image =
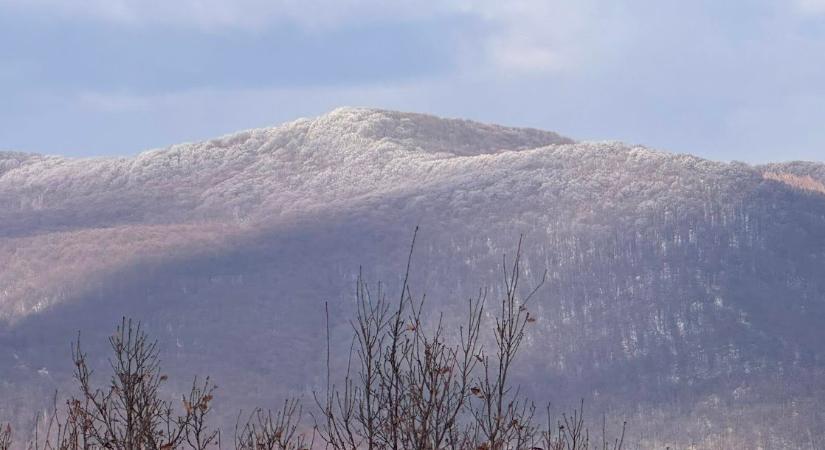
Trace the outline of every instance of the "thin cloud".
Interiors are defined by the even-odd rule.
[[[812,15],[825,15],[825,0],[796,0],[796,7],[797,11],[802,13]]]
[[[463,17],[481,24],[480,28],[466,32],[467,47],[480,54],[481,60],[474,59],[472,70],[487,67],[497,71],[544,73],[570,69],[581,65],[594,55],[602,54],[603,42],[613,42],[624,25],[622,18],[614,15],[615,9],[596,0],[565,1],[561,0],[468,1],[464,0],[420,1],[405,0],[390,2],[374,0],[178,0],[0,0],[0,10],[51,16],[67,20],[82,20],[139,27],[187,28],[210,32],[252,31],[287,25],[312,32],[323,33],[371,22],[391,20],[397,22],[433,21],[440,18]]]
[[[632,22],[625,17],[620,9],[596,0],[582,0],[574,2],[557,0],[516,0],[511,2],[491,1],[474,2],[469,11],[490,23],[493,32],[485,36],[484,42],[490,63],[499,71],[539,74],[582,69],[607,56],[622,42]]]
[[[422,6],[412,1],[383,2],[375,0],[172,0],[0,0],[0,7],[25,12],[45,13],[54,16],[131,25],[158,25],[197,28],[215,30],[245,28],[259,28],[281,23],[295,24],[308,28],[333,28],[349,23],[394,17],[420,17],[441,10],[437,2]]]

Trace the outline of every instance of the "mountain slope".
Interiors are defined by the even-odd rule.
[[[739,163],[727,164],[610,142],[576,142],[553,133],[369,109],[340,109],[322,117],[144,153],[134,158],[77,159],[0,153],[0,347],[7,415],[39,401],[55,386],[66,390],[68,342],[79,328],[93,350],[122,313],[142,318],[163,342],[167,363],[177,374],[210,373],[220,382],[228,417],[238,407],[276,400],[288,392],[307,395],[322,384],[322,305],[331,302],[334,332],[345,354],[353,279],[362,265],[368,277],[397,288],[412,228],[423,227],[414,261],[414,286],[427,292],[452,321],[461,315],[464,300],[486,285],[495,298],[501,258],[524,234],[527,284],[536,284],[546,268],[550,277],[531,311],[537,316],[520,369],[520,381],[535,395],[566,405],[584,395],[598,407],[614,408],[636,418],[642,439],[649,445],[695,441],[707,447],[759,439],[765,448],[793,448],[822,440],[821,407],[825,350],[821,349],[825,308],[825,195],[798,179],[823,180],[825,164],[797,163],[754,167]]]

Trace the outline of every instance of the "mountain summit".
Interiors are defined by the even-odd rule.
[[[64,391],[70,375],[68,343],[79,329],[93,352],[122,314],[141,319],[160,340],[166,364],[178,374],[209,373],[221,384],[227,414],[262,401],[274,404],[286,393],[310,393],[323,384],[323,304],[330,302],[333,333],[347,334],[355,278],[361,266],[365,277],[398,289],[413,227],[422,227],[413,260],[413,282],[444,310],[446,322],[461,317],[465,300],[487,285],[496,296],[502,254],[512,253],[520,235],[525,237],[525,284],[536,285],[546,269],[549,277],[532,306],[536,318],[519,371],[523,388],[564,406],[585,397],[594,409],[607,408],[625,415],[639,433],[643,447],[696,443],[701,448],[735,447],[792,448],[824,442],[825,430],[821,423],[825,362],[825,190],[825,164],[780,163],[763,166],[718,162],[613,142],[577,142],[554,133],[373,109],[341,108],[320,117],[147,152],[131,157],[77,159],[3,152],[0,157],[0,364],[2,373],[0,419],[45,402],[56,387]]]

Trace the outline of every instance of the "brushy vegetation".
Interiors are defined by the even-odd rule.
[[[553,421],[549,407],[538,415],[535,402],[524,395],[512,381],[513,364],[535,317],[529,313],[530,301],[543,282],[523,297],[520,293],[520,266],[521,242],[512,263],[502,260],[504,296],[494,304],[491,336],[485,336],[485,319],[488,315],[486,290],[469,301],[464,324],[451,333],[440,318],[425,320],[425,297],[414,298],[405,275],[400,295],[393,302],[379,284],[375,291],[359,276],[356,289],[357,311],[352,322],[354,337],[347,370],[341,383],[333,383],[329,345],[327,349],[327,384],[325,392],[315,392],[314,409],[307,414],[299,399],[287,399],[279,410],[256,409],[249,414],[239,413],[230,447],[239,450],[299,450],[315,448],[334,450],[443,450],[620,450],[624,445],[624,424],[617,438],[608,439],[604,420],[600,439],[592,438],[581,408]],[[109,340],[111,373],[106,384],[97,387],[79,338],[71,349],[78,394],[68,400],[37,425],[33,440],[20,447],[32,450],[74,450],[87,449],[156,450],[224,448],[221,430],[211,426],[210,419],[217,387],[210,378],[195,378],[187,395],[176,401],[165,398],[162,387],[167,380],[161,368],[157,345],[140,326],[125,317]],[[11,427],[0,428],[0,450],[14,449]],[[494,344],[490,350],[483,347],[488,341]]]

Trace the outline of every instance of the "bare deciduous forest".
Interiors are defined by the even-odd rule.
[[[346,373],[334,373],[329,360],[331,345],[327,345],[327,384],[324,392],[315,392],[312,399],[286,398],[280,408],[239,412],[233,431],[217,428],[211,414],[220,400],[220,388],[208,377],[194,377],[189,392],[174,400],[163,387],[168,380],[157,344],[139,323],[124,317],[109,339],[109,374],[96,374],[90,368],[79,336],[73,344],[71,353],[76,391],[66,398],[56,393],[53,407],[39,417],[29,439],[17,441],[9,424],[0,429],[0,449],[59,450],[101,449],[152,450],[231,448],[238,450],[298,450],[320,448],[335,450],[442,450],[620,450],[625,447],[626,424],[604,417],[598,427],[585,420],[584,402],[570,413],[553,418],[548,405],[526,396],[512,380],[515,360],[535,318],[530,312],[531,300],[545,279],[523,294],[520,242],[512,260],[502,259],[503,297],[492,300],[485,288],[466,304],[465,323],[453,331],[447,328],[424,294],[416,298],[408,283],[412,250],[400,294],[390,297],[381,284],[372,286],[359,276],[356,283],[356,314],[352,321],[352,344]],[[489,315],[493,317],[491,330],[484,326]],[[329,325],[329,310],[324,311]]]

